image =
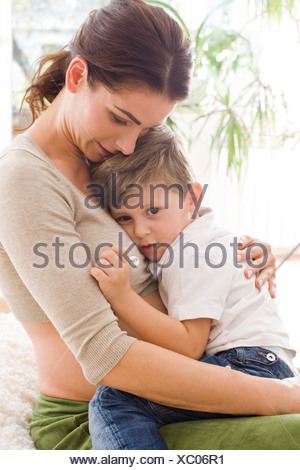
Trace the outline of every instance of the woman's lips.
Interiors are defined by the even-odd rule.
[[[113,155],[113,153],[109,151],[105,148],[97,141],[96,143],[99,149],[101,154],[103,157],[107,157]]]

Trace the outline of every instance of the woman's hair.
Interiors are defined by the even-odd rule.
[[[126,195],[133,188],[143,187],[148,184],[162,185],[166,189],[178,189],[184,197],[188,191],[187,184],[195,181],[193,170],[187,158],[181,142],[171,131],[167,126],[160,125],[153,128],[144,136],[138,139],[134,153],[129,156],[125,156],[120,152],[109,158],[92,170],[92,181],[97,184],[97,196],[100,200],[100,206],[108,208],[113,204],[122,204]]]
[[[86,60],[88,67],[88,82],[92,86],[100,83],[112,91],[117,91],[123,88],[129,89],[139,87],[167,96],[170,100],[179,101],[187,97],[193,61],[190,42],[177,22],[169,16],[163,8],[151,6],[142,0],[111,0],[108,6],[91,12],[87,19],[68,46],[56,53],[45,55],[40,60],[38,69],[33,78],[31,85],[27,90],[23,100],[29,103],[32,115],[34,121],[39,115],[54,99],[64,86],[66,72],[71,61],[74,57],[79,56]]]

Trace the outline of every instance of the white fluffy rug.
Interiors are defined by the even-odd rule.
[[[22,327],[11,313],[0,313],[0,449],[4,450],[25,449],[35,449],[29,433],[29,424],[34,407],[38,392],[36,388],[37,372],[32,344]]]

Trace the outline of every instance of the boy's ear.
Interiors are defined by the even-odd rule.
[[[88,68],[87,62],[81,57],[75,57],[71,62],[66,73],[66,79],[65,83],[66,87],[71,93],[75,93],[82,84],[87,80]]]
[[[190,184],[189,185],[189,190],[188,194],[190,209],[193,212],[198,209],[199,209],[199,202],[201,197],[202,191],[202,187],[199,182],[195,182]]]

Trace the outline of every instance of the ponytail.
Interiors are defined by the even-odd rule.
[[[71,52],[63,49],[58,52],[45,55],[40,60],[38,68],[33,77],[31,84],[27,90],[22,101],[21,108],[26,101],[29,105],[32,116],[33,122],[37,119],[40,114],[48,107],[64,86],[65,82],[65,75],[72,58],[71,56]]]

